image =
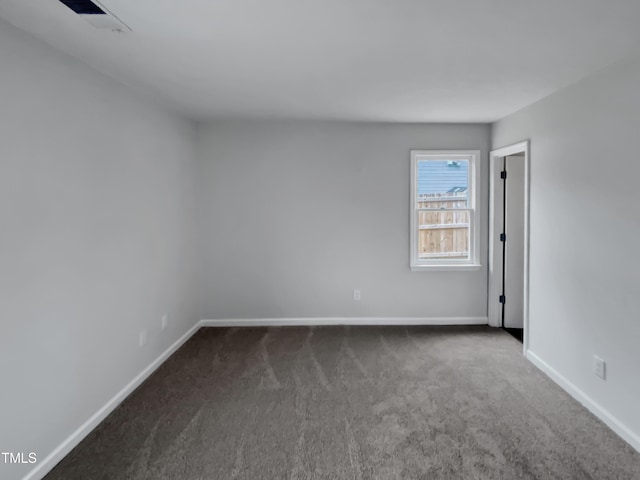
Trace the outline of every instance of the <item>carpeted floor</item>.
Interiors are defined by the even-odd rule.
[[[485,327],[287,327],[281,328],[201,329],[45,478],[49,480],[104,480],[349,479],[640,479],[640,455],[521,356],[522,345],[502,330]]]

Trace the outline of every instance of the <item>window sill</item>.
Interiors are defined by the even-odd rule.
[[[477,271],[482,268],[482,264],[466,264],[454,265],[450,264],[448,265],[411,265],[410,268],[412,272],[427,272],[450,271]]]

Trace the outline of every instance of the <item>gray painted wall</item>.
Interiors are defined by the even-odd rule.
[[[199,189],[200,193],[204,318],[335,317],[487,317],[487,228],[480,232],[483,269],[475,272],[409,272],[409,152],[412,148],[435,149],[482,149],[481,224],[487,224],[488,200],[487,154],[490,135],[489,125],[435,125],[252,121],[226,121],[201,126],[199,134],[199,154],[202,162]],[[353,288],[361,288],[362,301],[353,301]]]
[[[492,146],[499,147],[529,138],[531,143],[530,338],[530,349],[627,427],[636,437],[636,449],[640,442],[640,383],[638,371],[640,364],[638,301],[640,297],[640,261],[636,251],[640,232],[638,206],[640,202],[640,164],[636,147],[640,123],[640,57],[632,57],[494,124]],[[595,353],[607,361],[608,377],[604,382],[592,373],[592,357]]]
[[[3,368],[0,389],[0,451],[37,453],[39,462],[193,325],[199,319],[194,250],[194,129],[191,124],[146,104],[127,89],[0,20],[0,226],[0,364]],[[11,466],[0,463],[0,479],[21,478],[33,465]],[[138,347],[138,332],[145,327],[150,331],[146,348]],[[165,312],[169,315],[169,328],[160,333],[160,319]]]

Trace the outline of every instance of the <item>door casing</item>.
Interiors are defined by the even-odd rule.
[[[524,277],[523,308],[523,354],[527,353],[529,341],[529,278],[530,202],[530,142],[528,140],[491,151],[489,157],[490,178],[489,219],[489,271],[488,294],[488,321],[490,326],[501,327],[501,305],[498,300],[501,292],[502,274],[502,246],[500,240],[500,233],[502,233],[502,202],[500,173],[502,169],[502,158],[518,154],[524,154],[525,169],[524,230]]]

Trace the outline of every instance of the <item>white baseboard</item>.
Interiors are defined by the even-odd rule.
[[[240,319],[207,319],[201,320],[200,325],[203,327],[223,327],[276,326],[312,326],[335,325],[453,325],[487,325],[488,321],[487,317],[307,317],[305,318],[262,318]]]
[[[50,471],[101,422],[140,385],[165,361],[187,341],[200,327],[200,321],[168,348],[93,415],[48,455],[43,460],[38,462],[37,466],[26,475],[22,480],[38,480],[42,478]]]
[[[552,367],[529,349],[526,353],[526,357],[537,367],[568,393],[608,426],[624,440],[628,443],[636,450],[640,453],[640,436],[632,431],[614,416]]]

